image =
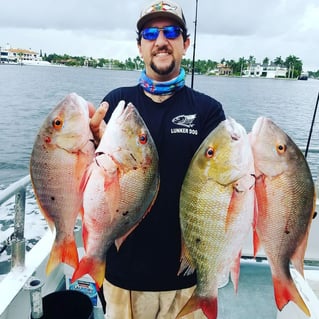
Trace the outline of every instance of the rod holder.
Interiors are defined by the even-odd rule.
[[[31,319],[38,319],[43,317],[43,305],[41,289],[44,284],[41,280],[35,277],[31,277],[26,284],[24,288],[24,289],[29,291],[30,293],[31,314]]]
[[[26,243],[24,239],[20,240],[18,240],[15,238],[13,238],[11,243],[12,247],[12,251],[11,266],[12,270],[14,268],[22,268],[22,270],[25,266],[25,251]]]
[[[21,188],[15,195],[15,211],[14,232],[12,242],[12,254],[11,267],[14,268],[18,267],[23,269],[25,266],[25,248],[26,244],[24,236],[25,218],[25,199],[26,193],[25,188]]]

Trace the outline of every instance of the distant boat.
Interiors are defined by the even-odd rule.
[[[20,60],[22,61],[16,64],[18,64],[28,66],[41,66],[58,67],[66,67],[66,65],[62,64],[58,64],[48,62],[50,61],[36,60]]]
[[[41,60],[21,60],[20,64],[24,65],[41,66],[52,66],[52,64],[50,62]]]

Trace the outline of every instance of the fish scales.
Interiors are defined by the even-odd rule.
[[[250,137],[256,168],[256,194],[258,206],[258,216],[254,236],[254,249],[256,254],[260,243],[264,247],[271,269],[273,280],[275,298],[278,309],[282,310],[289,301],[293,301],[309,316],[310,312],[295,285],[290,273],[290,261],[303,276],[303,263],[309,231],[315,207],[315,192],[314,185],[309,167],[301,151],[288,135],[270,119],[261,116],[255,121]]]
[[[203,142],[193,157],[182,185],[180,200],[180,218],[182,234],[182,239],[184,247],[181,266],[179,273],[182,273],[186,268],[186,273],[191,272],[196,268],[197,274],[197,285],[193,295],[179,314],[179,318],[201,307],[208,319],[215,319],[217,315],[217,305],[218,283],[224,274],[231,271],[235,289],[237,289],[239,272],[239,257],[243,242],[248,233],[253,221],[254,199],[254,168],[252,154],[245,129],[234,120],[229,118],[221,123]]]
[[[295,250],[296,244],[300,243],[301,238],[300,233],[300,228],[304,234],[307,230],[309,222],[309,215],[305,214],[299,216],[293,213],[303,208],[309,201],[309,199],[303,202],[298,195],[302,189],[310,185],[305,185],[303,186],[296,182],[291,184],[291,177],[285,176],[275,178],[269,183],[265,180],[266,188],[266,195],[269,200],[265,203],[260,203],[260,206],[264,205],[268,206],[267,210],[268,214],[263,214],[263,210],[259,211],[262,218],[258,218],[258,228],[263,228],[263,232],[260,232],[261,238],[264,242],[267,242],[267,251],[278,252],[278,256],[282,256],[283,250],[284,248],[286,256],[291,256]],[[277,216],[283,219],[284,223],[273,223],[274,218],[272,212],[275,212]],[[284,242],[291,242],[293,244],[286,247],[281,244]],[[279,202],[281,205],[277,206]]]

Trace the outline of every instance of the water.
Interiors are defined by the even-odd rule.
[[[75,92],[92,102],[97,106],[106,93],[119,86],[134,85],[137,81],[140,73],[132,71],[115,71],[103,69],[79,68],[71,68],[0,65],[0,190],[29,173],[29,160],[34,140],[38,130],[50,110],[66,95],[71,92]],[[271,118],[290,135],[300,148],[306,146],[310,127],[319,88],[319,81],[314,80],[302,81],[244,78],[234,78],[195,76],[194,88],[214,97],[222,103],[227,114],[237,120],[249,131],[257,117],[263,115]],[[37,209],[31,189],[28,189],[26,208],[26,237],[29,248],[34,244],[34,240],[40,237],[47,227],[46,223]],[[0,245],[12,232],[14,213],[13,209],[14,203],[10,201],[0,207]],[[315,179],[319,168],[318,155],[309,153],[308,160]],[[315,123],[310,147],[319,147],[319,118]],[[187,76],[187,84],[190,85],[190,76]],[[0,254],[0,261],[5,258],[4,254]]]

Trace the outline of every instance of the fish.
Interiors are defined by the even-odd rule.
[[[97,287],[101,287],[105,274],[105,264],[106,254],[110,246],[114,243],[119,251],[123,242],[138,225],[141,220],[146,216],[156,199],[159,187],[159,160],[156,146],[146,125],[135,106],[131,102],[126,105],[122,100],[116,107],[111,116],[95,154],[95,157],[88,171],[83,199],[84,214],[83,219],[83,238],[85,253],[71,279],[72,283],[85,274],[89,274],[94,280]]]
[[[82,211],[83,193],[82,180],[85,172],[93,160],[95,149],[93,137],[89,125],[89,109],[88,102],[82,97],[74,93],[70,93],[61,101],[54,108],[47,116],[41,126],[35,139],[30,160],[30,173],[32,185],[38,205],[50,228],[55,234],[55,238],[45,272],[49,274],[59,263],[64,262],[75,269],[78,265],[79,261],[77,247],[74,236],[74,228],[78,214]]]
[[[255,181],[253,157],[249,142],[247,133],[244,127],[233,119],[229,117],[217,126],[204,140],[195,153],[189,166],[183,182],[180,197],[180,220],[182,235],[182,243],[181,266],[179,270],[179,275],[192,273],[196,268],[197,274],[197,284],[193,294],[179,314],[178,318],[201,308],[206,317],[210,319],[217,319],[217,312],[218,284],[224,275],[231,273],[231,277],[236,293],[238,286],[241,250],[245,239],[252,227],[254,219],[254,208],[255,202],[254,185]]]
[[[263,246],[266,255],[271,269],[276,304],[278,309],[282,310],[289,301],[295,302],[306,315],[310,317],[310,312],[295,285],[290,273],[289,265],[290,260],[298,272],[303,276],[303,262],[311,223],[314,213],[316,197],[313,179],[307,162],[301,151],[291,138],[277,125],[270,118],[259,117],[254,124],[249,137],[254,157],[256,180],[255,188],[257,201],[257,219],[254,228],[254,252],[256,256],[259,246]]]

